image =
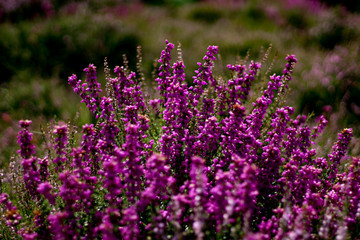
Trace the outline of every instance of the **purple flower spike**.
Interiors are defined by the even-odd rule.
[[[111,208],[107,208],[104,213],[102,217],[102,221],[100,225],[96,228],[99,233],[100,231],[102,235],[102,239],[107,240],[116,240],[120,238],[119,234],[115,226],[119,224],[120,222],[120,212],[116,209]]]
[[[18,232],[23,238],[23,240],[34,240],[38,239],[38,234],[35,232],[31,232],[24,229],[22,229]]]
[[[348,184],[348,191],[346,191],[346,195],[348,195],[349,207],[349,215],[346,220],[349,229],[355,229],[357,223],[360,219],[360,157],[354,157],[349,167],[349,171],[347,175],[346,180]]]
[[[243,227],[245,233],[250,232],[250,224],[252,219],[252,215],[256,208],[256,200],[259,193],[257,187],[257,178],[258,172],[257,167],[253,164],[249,164],[240,159],[238,159],[234,164],[234,166],[230,166],[230,168],[241,172],[240,176],[234,176],[234,187],[233,191],[229,197],[228,201],[228,205],[226,207],[226,212],[224,215],[224,224],[234,223],[239,217],[242,217]]]
[[[94,176],[96,174],[99,169],[99,158],[98,154],[96,154],[97,150],[96,145],[97,147],[98,138],[96,138],[97,134],[93,124],[85,124],[82,131],[83,135],[81,145],[81,147],[83,151],[83,160],[86,164],[86,165],[91,167],[91,171]]]
[[[54,205],[55,205],[55,196],[50,192],[52,189],[52,187],[50,183],[48,182],[43,182],[45,183],[40,183],[38,186],[37,191],[41,194],[47,199],[48,199],[51,204]]]
[[[67,159],[66,156],[66,149],[65,149],[68,142],[68,140],[67,136],[68,130],[67,125],[63,124],[65,125],[59,125],[54,127],[53,133],[56,136],[55,141],[55,145],[54,147],[57,155],[56,158],[53,159],[53,161],[57,166],[58,167],[65,163]]]
[[[342,131],[342,132],[338,134],[338,140],[332,148],[332,152],[328,155],[331,166],[329,175],[329,179],[330,181],[334,181],[338,170],[337,168],[340,163],[341,159],[345,156],[348,146],[353,135],[353,133],[352,129],[348,128],[347,128]]]
[[[45,182],[47,179],[49,175],[48,169],[49,161],[48,163],[48,159],[49,158],[45,157],[42,159],[38,159],[38,162],[40,166],[39,170],[40,178],[41,182]]]
[[[205,168],[205,162],[203,158],[197,157],[193,157],[192,160],[190,174],[190,179],[191,179],[189,187],[189,198],[191,202],[191,206],[194,212],[193,220],[192,225],[195,234],[199,240],[204,238],[204,234],[203,230],[205,222],[205,212],[204,207],[206,203],[208,195],[207,187],[208,179],[204,172]]]
[[[22,158],[26,159],[31,157],[35,152],[34,150],[35,146],[31,143],[32,139],[33,133],[29,132],[29,128],[32,122],[31,120],[20,120],[19,123],[20,128],[22,128],[22,129],[18,134],[18,142],[20,146],[20,150],[18,151],[20,154]]]
[[[270,77],[270,80],[267,88],[263,93],[263,95],[259,98],[258,98],[254,104],[254,109],[247,117],[246,121],[248,125],[251,130],[252,135],[257,139],[260,135],[260,130],[262,126],[262,122],[266,113],[268,108],[272,102],[274,97],[275,92],[281,85],[281,77],[279,76],[274,75]]]
[[[249,134],[249,129],[244,121],[245,113],[245,107],[241,106],[239,103],[235,103],[229,113],[229,116],[222,121],[222,132],[220,145],[222,146],[223,150],[222,150],[224,157],[225,162],[221,161],[214,166],[215,168],[222,167],[230,160],[233,155],[237,155],[241,157],[245,157],[248,153],[250,148],[253,144],[255,140],[252,135]]]
[[[95,113],[100,104],[99,94],[102,90],[101,89],[101,84],[97,82],[97,75],[96,68],[93,64],[89,64],[88,68],[83,69],[85,73],[86,71],[86,78],[87,76],[86,82],[87,84],[85,90],[90,98],[90,101],[86,103],[89,109],[92,113]]]
[[[159,205],[160,202],[165,201],[170,199],[171,194],[171,190],[175,182],[174,178],[170,176],[170,167],[166,164],[166,160],[163,156],[158,154],[155,154],[150,157],[146,163],[146,167],[145,178],[147,179],[146,184],[147,186],[143,192],[139,204],[140,209],[144,209],[149,204]]]
[[[101,126],[100,134],[101,138],[98,140],[97,147],[102,155],[107,154],[112,154],[116,146],[117,146],[116,139],[117,136],[120,131],[115,121],[107,121],[109,122],[104,122],[100,124]]]
[[[99,94],[102,90],[101,89],[101,84],[97,82],[96,72],[96,68],[93,64],[89,64],[89,67],[84,69],[84,72],[86,72],[86,77],[85,83],[82,83],[82,81],[77,79],[77,75],[73,75],[68,78],[68,82],[69,84],[73,89],[75,93],[76,93],[82,98],[82,102],[84,102],[90,111],[94,114],[95,114],[98,108],[100,103]]]
[[[110,206],[120,206],[120,205],[122,201],[122,197],[119,195],[123,192],[123,187],[121,177],[122,169],[123,167],[121,163],[123,158],[125,157],[125,153],[120,151],[119,149],[116,149],[118,158],[110,158],[105,162],[104,163],[104,167],[105,177],[103,185],[108,191],[108,195],[107,193],[106,198],[109,202]]]
[[[102,97],[101,100],[100,104],[101,112],[100,118],[101,118],[105,119],[109,121],[113,121],[115,116],[114,115],[114,110],[112,102],[113,102],[113,99],[105,97]]]
[[[22,160],[22,164],[24,171],[24,175],[23,175],[26,188],[29,190],[30,193],[34,198],[37,194],[37,188],[40,183],[40,173],[36,164],[38,160],[36,157],[30,157],[32,158]]]
[[[170,43],[166,39],[166,46],[165,50],[162,51],[160,59],[157,61],[161,64],[159,68],[159,76],[156,80],[158,83],[158,90],[160,91],[161,97],[162,95],[165,100],[167,97],[167,88],[169,87],[171,74],[170,72],[171,64],[170,66],[171,56],[171,52],[173,48],[174,50],[174,44]]]
[[[9,199],[9,198],[8,194],[4,193],[3,192],[0,196],[0,204],[4,205],[6,209],[5,216],[5,221],[6,225],[11,226],[17,226],[20,222],[22,218],[20,215],[18,210],[12,203]]]
[[[71,224],[75,223],[70,221],[68,226],[66,223],[68,221],[69,217],[69,213],[67,212],[57,212],[57,213],[49,215],[48,220],[50,226],[49,227],[55,239],[73,239],[78,237],[77,235],[72,228],[77,226],[69,225]]]
[[[318,122],[317,126],[313,128],[312,134],[312,138],[315,139],[322,133],[324,129],[327,125],[328,122],[322,114],[317,120]]]
[[[205,62],[204,64],[199,62],[198,61],[199,69],[195,71],[196,75],[196,76],[193,77],[195,86],[188,89],[192,90],[192,93],[191,98],[194,103],[194,106],[197,106],[197,102],[200,98],[204,91],[204,85],[205,87],[208,83],[212,84],[210,85],[216,89],[217,89],[218,85],[218,84],[212,73],[213,63],[216,59],[215,55],[218,53],[218,46],[209,46],[206,54],[203,59]]]
[[[123,227],[119,228],[122,236],[124,240],[129,240],[138,239],[139,237],[139,224],[138,226],[139,221],[139,217],[136,211],[136,210],[135,206],[131,206],[123,211],[123,216],[122,221]]]
[[[285,58],[288,62],[285,66],[284,70],[283,71],[283,78],[284,82],[282,83],[282,87],[288,88],[287,87],[287,83],[292,79],[292,75],[294,67],[297,62],[297,58],[296,60],[295,55],[289,55]]]
[[[139,126],[130,124],[127,125],[126,132],[126,141],[123,147],[127,157],[127,159],[125,162],[125,169],[123,169],[124,173],[124,183],[125,181],[124,187],[126,190],[126,195],[130,203],[134,203],[138,199],[140,195],[142,186],[141,179],[144,173],[144,168],[141,161],[140,156],[141,141],[139,131]]]

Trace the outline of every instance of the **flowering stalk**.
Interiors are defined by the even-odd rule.
[[[56,137],[55,139],[55,143],[54,148],[56,152],[56,156],[53,160],[54,164],[56,164],[57,168],[63,169],[63,164],[67,161],[66,154],[66,149],[65,149],[68,142],[68,136],[67,138],[68,129],[66,125],[58,125],[54,127],[53,133]]]
[[[32,158],[22,160],[22,164],[24,171],[24,180],[26,188],[29,190],[30,193],[34,198],[37,194],[37,190],[36,190],[40,182],[40,174],[38,168],[36,164],[38,160],[36,157],[30,157]]]
[[[158,81],[158,91],[159,89],[161,95],[164,99],[163,100],[163,104],[165,100],[166,102],[167,97],[167,93],[170,82],[170,78],[171,74],[170,72],[171,64],[170,65],[171,57],[171,52],[174,47],[174,45],[166,40],[166,46],[165,50],[162,51],[160,59],[157,61],[161,64],[159,68],[159,76],[156,80],[157,83]]]
[[[141,179],[144,173],[144,168],[141,161],[140,156],[140,147],[141,147],[139,135],[139,125],[133,125],[129,124],[126,129],[126,141],[123,148],[126,153],[127,160],[125,162],[126,169],[123,169],[124,173],[124,180],[125,184],[124,187],[126,190],[126,194],[129,203],[135,203],[139,198],[142,190],[142,186]]]
[[[31,157],[35,152],[34,150],[35,146],[31,143],[32,139],[33,133],[29,132],[29,126],[31,125],[32,121],[30,120],[21,120],[19,121],[19,125],[22,129],[18,134],[18,142],[20,146],[20,150],[18,151],[23,159],[27,159]]]
[[[18,210],[9,199],[9,198],[8,194],[4,193],[3,192],[0,196],[0,203],[5,206],[6,211],[5,216],[6,224],[9,226],[17,226],[20,222],[22,218],[20,215]]]
[[[204,238],[204,234],[203,230],[205,226],[205,221],[206,217],[205,215],[204,206],[206,202],[206,198],[208,197],[207,186],[208,179],[204,173],[204,160],[199,157],[193,157],[192,159],[190,175],[189,198],[191,202],[191,206],[194,212],[192,218],[193,222],[192,223],[192,227],[196,236],[196,240],[200,240]]]
[[[345,154],[351,139],[353,135],[353,133],[352,129],[345,129],[340,133],[338,135],[338,140],[335,144],[332,149],[332,153],[328,154],[329,159],[329,163],[331,164],[330,168],[329,177],[329,181],[334,181],[337,173],[338,172],[337,168],[340,163],[341,159],[343,158]]]
[[[196,107],[201,96],[204,92],[204,86],[208,85],[209,82],[211,86],[215,88],[218,86],[217,82],[212,73],[213,63],[216,59],[215,55],[218,53],[218,47],[216,46],[209,46],[206,54],[203,59],[206,63],[202,63],[198,62],[199,69],[195,71],[196,76],[193,77],[194,81],[193,81],[195,86],[188,89],[192,91],[191,98],[193,103]]]
[[[73,88],[74,92],[76,93],[82,98],[82,102],[84,102],[90,111],[95,115],[99,106],[100,101],[99,97],[99,93],[102,91],[101,88],[101,84],[97,82],[97,75],[96,68],[93,64],[89,64],[88,68],[83,69],[86,74],[86,78],[85,83],[82,83],[82,81],[77,79],[77,75],[73,75],[67,79],[69,83]]]

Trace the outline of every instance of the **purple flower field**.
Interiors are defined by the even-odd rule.
[[[152,100],[142,92],[143,76],[140,71],[132,73],[127,66],[117,66],[111,75],[105,60],[106,87],[97,82],[97,69],[92,63],[84,71],[85,80],[81,80],[74,74],[67,79],[69,84],[86,105],[96,120],[96,124],[85,124],[79,132],[69,123],[60,122],[51,128],[44,144],[35,147],[30,120],[20,120],[18,137],[19,149],[18,156],[11,161],[8,172],[1,177],[0,213],[0,239],[126,239],[240,239],[255,240],[286,239],[360,239],[360,158],[347,155],[348,147],[353,135],[352,129],[342,129],[328,153],[317,141],[327,124],[324,115],[314,120],[306,115],[294,116],[294,109],[284,104],[289,94],[288,88],[297,60],[293,54],[285,58],[283,72],[278,76],[262,68],[262,61],[228,65],[224,75],[215,74],[214,69],[219,47],[209,46],[195,73],[191,84],[186,83],[180,43],[176,55],[173,44],[167,41],[160,58],[156,81],[158,98]],[[253,86],[263,84],[261,90],[254,91]],[[262,59],[267,59],[268,51]]]

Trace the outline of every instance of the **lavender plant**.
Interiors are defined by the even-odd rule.
[[[184,65],[180,48],[178,60],[172,63],[171,53],[175,46],[166,40],[166,49],[161,53],[157,82],[160,99],[145,100],[141,87],[143,75],[132,72],[126,66],[114,68],[115,78],[108,74],[106,91],[102,91],[97,78],[96,67],[91,64],[84,70],[86,77],[85,82],[72,75],[69,79],[69,83],[96,118],[96,125],[88,124],[83,126],[79,145],[72,137],[74,129],[68,124],[55,125],[51,133],[53,140],[48,143],[50,149],[43,158],[36,156],[29,120],[21,121],[18,139],[20,146],[18,160],[14,159],[11,164],[21,163],[22,169],[17,175],[12,170],[1,178],[1,217],[0,234],[2,239],[214,239],[355,239],[360,237],[360,158],[347,156],[347,149],[352,137],[352,129],[343,129],[328,155],[319,156],[316,140],[327,124],[325,117],[320,117],[315,124],[310,124],[306,116],[302,115],[292,118],[293,107],[279,105],[286,92],[297,60],[293,54],[286,57],[287,62],[282,74],[268,76],[267,86],[260,92],[252,92],[251,88],[260,77],[261,64],[252,61],[248,66],[241,64],[227,65],[231,77],[227,81],[214,74],[214,65],[219,49],[215,46],[210,46],[193,78],[193,83],[189,84],[185,81]],[[249,104],[250,96],[259,96],[254,102]],[[22,177],[19,182],[14,182],[14,175]]]

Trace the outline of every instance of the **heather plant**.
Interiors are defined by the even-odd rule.
[[[217,46],[209,46],[202,62],[199,62],[191,84],[185,81],[185,69],[179,44],[177,61],[172,60],[173,43],[166,41],[166,46],[161,54],[156,79],[159,98],[149,99],[142,93],[143,75],[131,71],[127,65],[115,67],[113,77],[105,61],[106,85],[103,89],[97,79],[97,69],[92,63],[84,70],[86,79],[82,80],[75,75],[68,77],[69,84],[80,97],[96,120],[95,124],[85,124],[80,130],[68,123],[57,123],[46,132],[45,156],[37,156],[38,149],[34,146],[30,120],[20,120],[18,142],[20,146],[17,157],[11,160],[9,171],[2,174],[0,202],[1,220],[1,239],[229,239],[355,239],[360,237],[360,158],[346,155],[352,136],[352,129],[345,129],[338,134],[338,138],[329,152],[324,155],[319,154],[317,139],[326,126],[327,120],[322,116],[313,122],[304,115],[293,117],[294,109],[283,104],[297,59],[292,55],[287,55],[285,67],[280,75],[261,74],[262,62],[239,63],[226,65],[230,78],[215,74],[215,63],[219,50]],[[262,86],[259,91],[253,91],[256,85]],[[142,67],[139,61],[138,70]]]

